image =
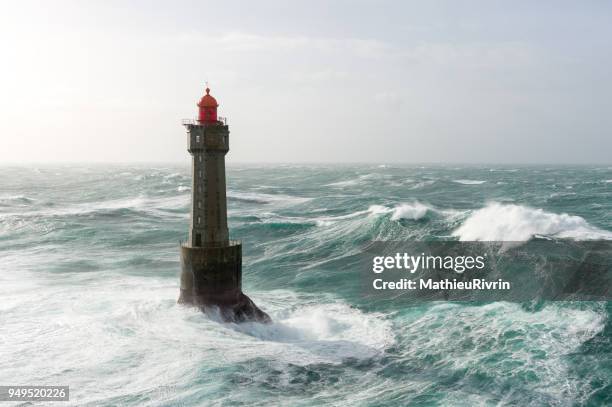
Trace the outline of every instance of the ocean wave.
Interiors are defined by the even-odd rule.
[[[76,214],[81,213],[90,213],[111,211],[125,209],[130,209],[138,211],[161,210],[177,210],[186,207],[189,202],[185,195],[178,195],[166,197],[141,197],[104,201],[92,204],[79,204],[65,210],[69,212],[71,211]]]
[[[432,185],[437,181],[434,180],[428,180],[424,181],[421,181],[410,187],[411,190],[419,189]]]
[[[463,212],[451,209],[445,210],[436,208],[432,206],[424,204],[418,201],[415,201],[411,203],[405,203],[399,204],[393,207],[389,207],[381,205],[373,205],[369,207],[367,212],[373,215],[391,214],[390,220],[397,221],[402,219],[415,220],[419,220],[425,218],[428,213],[433,213],[447,217],[454,217]]]
[[[299,265],[304,270],[315,268],[330,261],[334,261],[360,253],[362,247],[354,242],[408,239],[417,239],[422,235],[422,231],[406,227],[397,222],[390,219],[396,208],[382,205],[371,205],[365,210],[355,211],[344,215],[312,218],[303,218],[302,221],[318,226],[276,240],[265,248],[265,255],[257,259],[252,263],[273,263],[288,258],[307,256],[309,261]],[[406,214],[409,209],[398,206],[398,217],[403,210]],[[326,254],[314,259],[311,254],[322,252]]]
[[[306,225],[310,225],[323,227],[332,225],[340,221],[347,220],[369,214],[373,214],[375,210],[371,208],[367,210],[357,211],[345,215],[308,217],[302,216],[289,216],[280,214],[273,212],[268,212],[258,213],[254,218],[263,223],[272,224],[285,224]],[[387,209],[381,206],[382,210],[386,214]]]
[[[390,321],[381,313],[365,313],[348,305],[341,301],[325,302],[316,304],[299,300],[294,294],[286,292],[271,292],[266,297],[277,297],[276,301],[282,299],[282,303],[272,304],[265,301],[259,301],[273,319],[273,323],[267,325],[257,323],[223,324],[236,331],[248,335],[271,345],[275,343],[282,347],[284,363],[310,364],[318,362],[331,363],[340,363],[348,358],[365,359],[380,355],[383,350],[393,344],[395,340]]]
[[[369,213],[373,215],[385,214],[393,211],[392,210],[392,209],[386,206],[382,205],[372,205],[367,209],[366,213]]]
[[[130,211],[144,213],[148,215],[163,216],[167,216],[169,211],[173,212],[187,207],[189,201],[185,195],[178,195],[167,197],[146,197],[142,196],[123,199],[117,199],[102,201],[70,204],[63,206],[25,212],[5,213],[1,215],[3,219],[15,218],[16,217],[21,219],[31,217],[55,217],[72,216],[116,214],[122,211]]]
[[[335,182],[327,184],[323,185],[325,186],[338,187],[352,186],[357,185],[361,182],[360,181],[359,179],[351,179],[353,180],[348,180]]]
[[[280,194],[271,194],[251,192],[227,191],[227,197],[231,200],[248,203],[273,204],[288,204],[290,205],[303,203],[312,200],[312,198],[299,197]]]
[[[411,204],[402,204],[394,208],[391,220],[407,219],[416,220],[422,219],[426,215],[428,211],[434,209],[419,202],[415,202]]]
[[[453,182],[464,185],[478,185],[488,182],[484,180],[475,180],[463,179],[459,179],[457,180],[453,180]]]
[[[32,203],[36,200],[35,199],[28,197],[24,195],[9,195],[5,196],[0,196],[0,203],[1,205],[22,204],[28,204]]]
[[[358,176],[357,178],[339,181],[326,184],[323,186],[339,187],[343,187],[361,185],[367,184],[370,180],[377,180],[381,178],[388,178],[391,176],[377,173],[369,173],[367,174],[363,174]]]
[[[432,306],[426,314],[414,319],[408,318],[398,321],[402,331],[398,346],[403,350],[402,359],[413,368],[431,367],[431,360],[435,360],[435,371],[440,375],[466,372],[463,381],[467,383],[492,377],[518,377],[526,375],[539,378],[538,394],[547,394],[540,404],[566,404],[568,400],[573,400],[572,404],[584,405],[577,400],[581,397],[579,384],[582,379],[573,373],[571,364],[567,364],[567,358],[604,329],[606,321],[605,309],[574,309],[561,304],[550,305],[536,312],[525,310],[520,304],[498,302],[481,306],[469,306],[446,303]],[[448,393],[441,405],[464,405],[466,401],[456,397],[466,395]],[[522,402],[517,404],[533,404],[533,402]]]
[[[0,379],[5,382],[12,376],[20,380],[38,375],[48,382],[59,374],[77,389],[70,399],[79,405],[116,405],[116,388],[118,381],[129,394],[145,394],[159,386],[194,380],[196,376],[224,379],[228,373],[225,369],[240,368],[236,375],[246,375],[250,381],[267,381],[276,367],[284,372],[296,366],[310,366],[319,363],[339,366],[347,360],[365,360],[381,356],[395,341],[391,320],[384,313],[360,311],[341,300],[325,294],[310,296],[282,290],[259,293],[251,291],[252,299],[272,316],[273,323],[266,325],[252,323],[236,324],[219,323],[194,308],[183,307],[176,304],[177,289],[175,278],[141,277],[127,276],[120,273],[101,276],[90,282],[80,272],[66,277],[70,284],[54,284],[40,291],[41,283],[33,279],[3,278],[0,291],[11,300],[2,308],[7,315],[4,326],[14,334],[3,339],[3,355],[9,360],[16,361],[25,354],[45,348],[45,356],[38,358],[34,366],[30,363],[12,363],[8,369],[0,369]],[[50,319],[48,309],[61,311]]]
[[[516,169],[506,169],[496,168],[493,168],[489,169],[489,172],[517,172],[520,170]]]
[[[543,210],[514,204],[503,204],[494,202],[481,209],[474,211],[452,235],[463,241],[526,241],[537,235],[580,240],[595,240],[599,239],[612,240],[612,232],[596,228],[589,224],[583,217],[566,214],[558,214],[547,212]]]
[[[416,201],[410,203],[404,203],[391,207],[380,205],[370,205],[367,210],[356,211],[344,215],[330,216],[307,217],[297,216],[288,216],[279,214],[272,212],[266,212],[257,214],[256,218],[263,223],[280,224],[292,224],[313,225],[321,227],[330,226],[339,222],[362,217],[365,215],[375,217],[381,215],[391,214],[390,220],[397,221],[402,219],[415,220],[419,220],[425,217],[429,211],[446,215],[455,211],[443,211]],[[364,223],[361,219],[357,223]]]
[[[302,225],[323,226],[324,224],[322,220],[315,218],[311,218],[296,216],[287,216],[279,214],[272,212],[264,212],[262,213],[258,213],[255,217],[256,220],[262,223],[266,224],[277,225],[281,224],[282,225],[286,224],[289,225]]]
[[[551,193],[548,198],[550,199],[559,198],[570,196],[573,196],[578,195],[574,192],[553,192],[555,193]]]

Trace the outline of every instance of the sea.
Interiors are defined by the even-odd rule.
[[[227,165],[230,237],[243,241],[243,290],[274,319],[270,325],[225,323],[179,304],[179,242],[187,238],[191,184],[189,168],[186,164],[56,165],[2,166],[0,173],[0,385],[69,385],[69,402],[22,402],[9,405],[132,406],[599,406],[612,405],[612,307],[609,301],[558,301],[463,303],[436,301],[395,304],[393,299],[372,301],[362,294],[363,279],[349,260],[369,241],[402,240],[527,241],[533,239],[612,240],[612,166],[395,165],[391,164],[332,165]]]

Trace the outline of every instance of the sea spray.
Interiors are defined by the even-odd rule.
[[[463,241],[525,241],[537,235],[543,235],[580,240],[612,239],[612,232],[599,229],[591,225],[582,217],[565,214],[558,214],[547,212],[542,209],[536,209],[520,205],[504,204],[493,202],[484,207],[473,212],[460,227],[453,231],[453,236],[457,236]]]

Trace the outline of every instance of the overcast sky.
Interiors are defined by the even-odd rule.
[[[612,162],[612,2],[602,1],[254,1],[39,1],[6,1],[0,3],[0,162],[109,162],[154,161],[185,162],[188,158],[181,119],[195,117],[206,79],[231,127],[229,162],[349,162],[578,163],[608,163]]]

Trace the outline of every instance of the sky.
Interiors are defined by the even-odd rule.
[[[203,95],[206,81],[220,104],[219,115],[227,117],[230,128],[229,162],[426,163],[609,164],[612,160],[612,1],[452,1],[106,1],[21,1],[0,1],[0,163],[63,162],[189,162],[182,119],[196,117],[198,99]]]

